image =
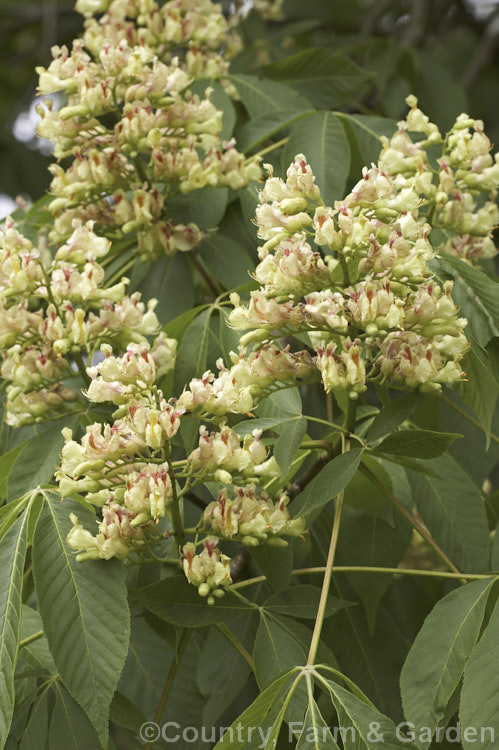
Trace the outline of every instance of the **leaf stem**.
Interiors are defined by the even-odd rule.
[[[329,592],[335,555],[337,546],[344,492],[342,490],[335,499],[335,509],[333,526],[327,561],[324,573],[324,577],[320,600],[316,619],[308,656],[307,666],[313,665],[315,660],[323,624],[327,600]]]
[[[177,492],[175,474],[170,460],[171,456],[171,447],[167,442],[166,457],[168,464],[168,472],[171,480],[172,490],[172,501],[170,507],[170,515],[177,545],[177,550],[185,544],[185,534],[181,515],[180,511],[179,500]]]
[[[80,351],[72,351],[71,353],[76,364],[79,372],[87,388],[90,384],[91,380],[87,373],[85,365]]]
[[[160,699],[154,718],[154,721],[157,725],[160,722],[168,696],[172,687],[178,668],[181,659],[186,647],[192,631],[191,629],[185,629],[183,632],[179,642],[177,650],[173,658]],[[145,746],[145,750],[150,750],[153,741],[149,741]]]
[[[332,573],[367,573],[430,577],[451,579],[458,580],[464,579],[469,580],[480,580],[492,577],[494,573],[479,574],[465,573],[456,573],[444,571],[398,568],[367,566],[333,566]],[[262,575],[256,577],[240,581],[231,586],[231,591],[235,588],[244,588],[264,582],[267,580],[266,576]],[[308,568],[296,569],[292,571],[292,575],[297,576],[316,574],[324,574],[326,570],[326,566],[317,566]]]
[[[326,605],[331,583],[332,573],[338,540],[344,495],[344,489],[336,497],[334,501],[334,517],[330,543],[320,598],[306,666],[310,666],[314,664],[318,648],[325,615]],[[349,433],[353,433],[355,428],[356,410],[357,401],[349,398],[345,420],[345,427]],[[350,439],[345,439],[342,435],[342,453],[348,452],[350,448]]]
[[[39,639],[44,636],[44,632],[45,631],[41,630],[23,639],[19,642],[19,649],[20,649]]]
[[[255,667],[254,660],[244,646],[229,628],[223,623],[217,623],[216,627],[219,631],[231,644],[240,655],[254,673]]]
[[[260,157],[275,150],[279,148],[288,142],[289,138],[290,137],[286,137],[262,149],[246,159],[246,161],[250,161],[256,157]]]

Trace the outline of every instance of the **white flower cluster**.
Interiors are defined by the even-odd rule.
[[[113,424],[96,423],[89,425],[80,441],[75,441],[70,429],[63,430],[66,441],[62,451],[61,465],[56,475],[62,496],[77,492],[83,494],[86,501],[103,509],[103,520],[99,528],[99,535],[90,542],[88,536],[74,530],[70,534],[70,545],[85,555],[90,552],[95,556],[123,558],[153,534],[156,521],[167,514],[173,495],[170,466],[164,455],[165,446],[179,429],[182,410],[167,402],[155,382],[167,367],[173,367],[175,352],[175,342],[160,335],[152,348],[146,343],[129,345],[125,354],[120,357],[113,357],[109,346],[103,345],[104,360],[96,366],[86,369],[92,379],[86,396],[94,403],[109,402],[118,405]],[[109,542],[101,548],[104,537]]]
[[[63,382],[75,376],[76,358],[84,357],[91,361],[101,342],[111,342],[119,349],[131,341],[142,341],[159,330],[159,322],[154,312],[156,300],[150,300],[146,307],[139,293],[126,296],[127,278],[113,285],[106,285],[104,268],[96,261],[107,253],[109,244],[107,240],[94,234],[92,222],[75,222],[67,243],[60,247],[53,258],[42,245],[37,249],[15,227],[13,220],[8,218],[0,234],[0,339],[1,375],[7,382],[7,424],[17,426],[41,420],[67,408],[78,398],[78,392]]]
[[[218,539],[214,537],[207,537],[203,542],[203,549],[200,554],[196,554],[196,546],[192,543],[188,543],[183,546],[182,565],[187,580],[198,589],[200,596],[207,597],[207,603],[213,605],[216,599],[224,596],[224,589],[232,583],[230,572],[230,558],[217,549]]]
[[[330,207],[324,205],[310,167],[301,153],[288,170],[286,182],[274,177],[272,171],[260,195],[260,204],[256,212],[259,237],[264,241],[255,275],[262,287],[251,293],[249,305],[241,305],[237,294],[230,299],[235,306],[229,317],[232,327],[250,331],[242,337],[241,344],[256,342],[256,349],[248,356],[254,358],[276,339],[294,333],[307,333],[316,351],[314,362],[326,390],[346,390],[353,399],[365,389],[367,381],[390,382],[411,388],[439,390],[442,384],[459,381],[463,374],[459,363],[468,346],[463,330],[467,320],[461,319],[451,297],[452,283],[436,284],[428,264],[436,253],[430,241],[431,225],[425,212],[432,175],[422,159],[414,161],[414,168],[401,174],[390,174],[383,169],[384,150],[380,165],[364,169],[362,178],[347,197]],[[426,129],[429,144],[441,138],[434,127],[420,111],[412,109],[405,127]],[[311,247],[310,239],[327,250],[325,257]],[[427,154],[421,145],[415,151]]]
[[[253,483],[242,487],[233,487],[235,496],[231,499],[226,488],[221,491],[216,501],[211,502],[202,514],[201,527],[215,535],[239,539],[249,547],[264,543],[275,546],[286,546],[286,542],[281,536],[300,536],[305,530],[305,517],[291,518],[286,507],[290,499],[285,492],[280,492],[275,503],[264,490],[258,491]]]
[[[208,476],[217,481],[228,484],[232,483],[233,475],[249,477],[266,476],[274,477],[279,476],[280,472],[274,456],[268,458],[267,450],[260,440],[262,430],[254,430],[252,434],[245,436],[241,444],[241,440],[235,431],[223,423],[219,431],[210,433],[204,425],[200,427],[199,446],[188,456],[186,470],[190,475],[202,479]]]
[[[406,99],[411,108],[406,120],[399,123],[399,131],[389,140],[384,138],[384,146],[379,163],[380,169],[395,180],[398,186],[410,188],[414,183],[418,184],[419,191],[426,197],[426,214],[431,217],[431,227],[441,229],[447,238],[443,244],[442,249],[470,263],[474,263],[481,258],[489,258],[497,253],[491,234],[493,230],[499,223],[499,210],[495,201],[499,184],[499,154],[491,155],[491,144],[484,132],[483,121],[471,118],[466,114],[460,115],[446,136],[442,135],[435,124],[431,123],[418,107],[416,98],[412,96]],[[427,148],[442,143],[442,153],[433,170]],[[409,132],[423,133],[426,139],[415,142],[411,139]]]
[[[53,61],[47,69],[39,68],[39,90],[43,95],[63,91],[67,100],[59,111],[47,98],[39,108],[39,134],[55,143],[54,154],[58,159],[72,157],[69,167],[51,164],[53,178],[50,189],[54,197],[49,208],[56,216],[51,236],[56,242],[67,237],[74,219],[94,220],[100,233],[119,230],[124,237],[137,233],[138,251],[144,259],[191,249],[201,241],[203,234],[195,224],[177,224],[166,214],[165,201],[176,192],[188,193],[204,186],[226,186],[236,189],[259,177],[260,169],[256,160],[248,160],[235,149],[235,142],[221,142],[222,114],[210,100],[211,88],[201,98],[188,90],[195,77],[212,78],[224,74],[227,64],[221,56],[221,47],[227,43],[227,24],[219,6],[210,1],[172,0],[160,7],[150,0],[114,0],[109,3],[79,2],[78,7],[86,15],[107,10],[99,19],[88,18],[83,39],[76,39],[70,52],[66,47],[53,47]]]
[[[217,361],[218,375],[208,371],[203,374],[202,378],[191,380],[188,390],[183,391],[177,402],[188,411],[199,409],[202,413],[221,416],[230,413],[247,413],[269,392],[274,388],[316,379],[312,357],[306,352],[292,353],[287,346],[283,349],[273,344],[268,344],[253,352],[247,353],[246,348],[240,348],[239,353],[231,352],[232,366],[228,369],[221,358]]]

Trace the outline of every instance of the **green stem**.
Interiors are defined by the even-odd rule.
[[[216,627],[219,631],[231,644],[244,660],[248,665],[254,673],[255,665],[253,660],[250,654],[239,640],[226,625],[222,623],[217,623]]]
[[[176,480],[173,468],[170,461],[171,451],[169,444],[167,444],[166,456],[169,468],[168,471],[171,481],[172,489],[172,500],[170,508],[170,515],[175,536],[177,545],[177,549],[185,544],[185,535],[180,511],[179,502],[176,485]]]
[[[141,180],[145,183],[149,183],[149,179],[145,170],[145,168],[140,156],[137,156],[132,158],[133,163],[136,169],[138,175]]]
[[[82,378],[87,388],[90,384],[91,380],[87,373],[85,365],[80,351],[72,351],[71,353],[80,373]]]
[[[45,631],[41,630],[27,637],[19,642],[19,649],[20,649],[39,639],[44,636],[44,632]]]
[[[451,571],[457,574],[464,579],[458,568],[455,565],[435,541],[427,529],[415,519],[411,512],[406,509],[395,497],[377,478],[374,474],[365,464],[361,464],[360,469],[363,474],[376,486],[408,521],[411,525],[428,544]]]
[[[311,666],[314,662],[319,644],[325,613],[327,599],[329,592],[335,555],[337,546],[343,500],[343,490],[335,499],[335,509],[333,526],[327,561],[324,573],[324,577],[320,600],[307,662],[307,666]]]
[[[193,630],[185,629],[180,639],[178,647],[171,664],[154,718],[154,723],[159,724],[163,713],[166,702],[174,681],[178,668],[181,659]],[[145,747],[145,750],[150,750],[152,743],[150,740]]]
[[[325,615],[327,600],[331,584],[332,572],[338,541],[344,495],[343,489],[336,497],[334,501],[334,517],[330,543],[318,609],[311,641],[307,662],[307,667],[314,664],[320,640]],[[349,433],[353,433],[355,427],[356,407],[357,403],[355,400],[349,399],[345,421],[345,427]],[[350,441],[342,436],[342,453],[348,452],[350,448]]]
[[[192,264],[196,269],[205,282],[207,286],[210,290],[216,299],[220,296],[221,291],[217,283],[210,275],[206,270],[199,259],[192,253],[188,255],[188,257]]]
[[[492,573],[483,574],[461,573],[455,573],[444,571],[440,571],[398,568],[367,566],[333,566],[332,571],[334,574],[339,573],[371,573],[442,578],[458,580],[464,579],[469,580],[480,580],[489,578],[495,574]],[[244,588],[264,582],[267,580],[266,576],[262,575],[235,583],[229,588]],[[324,574],[326,570],[325,566],[313,567],[293,570],[291,575],[298,576],[316,574]]]
[[[250,161],[256,157],[260,157],[275,150],[279,148],[288,142],[289,138],[290,137],[286,137],[262,149],[246,159],[246,161]]]
[[[137,260],[136,258],[132,258],[113,274],[106,282],[105,288],[109,288],[119,279],[131,268],[136,264]]]

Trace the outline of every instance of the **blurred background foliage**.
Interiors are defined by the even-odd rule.
[[[405,113],[404,97],[413,91],[419,98],[421,107],[444,129],[460,111],[467,110],[484,119],[487,132],[497,147],[499,143],[499,114],[494,93],[499,85],[499,0],[320,0],[285,0],[282,19],[267,21],[252,9],[250,0],[242,0],[242,10],[245,16],[242,29],[245,47],[232,64],[232,73],[263,72],[270,77],[278,77],[278,68],[267,67],[294,53],[312,47],[322,47],[346,55],[369,74],[355,104],[348,102],[347,111],[397,118]],[[3,215],[12,209],[12,199],[19,194],[35,199],[48,187],[49,178],[50,144],[43,144],[33,135],[37,117],[33,107],[37,80],[35,65],[47,65],[50,60],[50,48],[55,44],[69,44],[82,28],[84,19],[73,10],[73,0],[0,0],[0,116],[0,153],[2,164],[0,175],[0,211]],[[234,2],[225,2],[227,13],[235,13]]]

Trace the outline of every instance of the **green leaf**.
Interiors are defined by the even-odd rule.
[[[295,516],[308,514],[321,507],[334,498],[348,485],[358,468],[362,453],[362,449],[354,449],[335,458],[326,465],[320,472],[294,500],[292,504],[292,511]]]
[[[429,727],[433,732],[443,717],[448,703],[460,680],[467,660],[474,647],[479,635],[488,596],[494,579],[486,579],[470,583],[453,591],[438,602],[427,617],[410,650],[401,674],[401,689],[405,718],[417,727]],[[431,742],[419,741],[420,748],[428,748]]]
[[[473,649],[465,666],[459,713],[462,742],[464,750],[477,747],[481,750],[492,750],[497,747],[497,737],[499,733],[499,676],[497,667],[499,656],[499,603],[496,603],[486,627],[477,644]]]
[[[334,200],[339,200],[343,197],[350,166],[350,147],[344,128],[332,112],[318,112],[312,116],[300,122],[294,127],[284,148],[282,156],[283,169],[287,169],[288,165],[293,161],[296,154],[303,153],[313,170],[317,183],[321,190],[323,200],[328,205],[333,205]]]
[[[69,516],[70,511],[76,513],[83,524],[95,530],[95,516],[73,500],[63,502],[48,495],[36,527],[33,549],[33,566],[36,590],[44,628],[55,663],[67,689],[86,712],[97,731],[102,747],[106,746],[108,734],[108,719],[111,700],[126,658],[129,636],[129,616],[123,566],[118,560],[76,562],[75,556],[66,543],[67,534],[72,526]]]
[[[413,742],[402,743],[398,736],[398,732],[392,720],[382,714],[369,703],[365,702],[333,681],[324,679],[322,682],[326,687],[330,695],[331,699],[341,718],[341,723],[344,729],[350,728],[355,731],[351,733],[344,732],[346,750],[364,747],[368,750],[379,745],[390,750],[399,750],[404,747],[414,750]]]
[[[190,584],[183,574],[169,577],[140,589],[133,589],[130,594],[145,607],[151,611],[158,617],[167,622],[185,627],[204,627],[219,622],[226,622],[252,609],[251,602],[247,603],[229,590],[225,594],[223,598],[217,599],[215,605],[211,606],[198,594],[196,587]]]
[[[468,338],[483,347],[490,341],[493,336],[499,336],[499,284],[493,280],[481,270],[474,268],[462,260],[441,251],[438,257],[439,266],[454,280],[454,287],[452,293],[453,299],[460,308],[460,314],[468,320],[465,332]]]
[[[382,146],[380,135],[390,137],[397,131],[397,120],[375,116],[343,113],[335,113],[342,123],[348,136],[351,148],[352,160],[350,176],[354,181],[358,180],[363,166],[369,166],[372,162],[377,163]]]
[[[297,668],[292,668],[277,678],[264,689],[255,700],[233,723],[213,750],[240,750],[248,748],[247,739],[247,734],[244,730],[248,727],[260,727],[273,707],[283,703],[293,677],[296,681]],[[241,727],[242,731],[237,730]]]
[[[307,421],[303,416],[299,419],[295,420],[286,423],[280,433],[274,447],[274,455],[281,472],[281,477],[286,477],[304,436],[307,430]]]
[[[193,221],[200,229],[210,229],[216,227],[222,219],[226,209],[228,198],[228,188],[207,186],[184,195],[177,194],[165,202],[165,213],[176,223],[188,224]]]
[[[479,490],[470,478],[449,455],[422,464],[437,473],[438,477],[419,474],[409,469],[408,475],[412,489],[414,502],[425,524],[436,541],[451,559],[463,571],[486,572],[488,568],[489,535],[484,503]]]
[[[49,729],[49,744],[50,750],[87,750],[98,747],[98,738],[95,730],[84,712],[60,683],[56,680],[54,687],[56,698]]]
[[[203,723],[207,726],[214,726],[216,722],[241,691],[244,687],[251,672],[250,667],[230,642],[215,628],[211,628],[208,633],[198,661],[197,674],[197,682],[205,698],[203,709]],[[246,648],[251,648],[255,636],[258,619],[256,613],[248,617],[244,616],[231,623],[230,629]]]
[[[408,418],[415,406],[418,399],[417,393],[408,393],[403,396],[393,399],[381,410],[372,423],[368,431],[367,436],[371,443],[391,433],[404,421]]]
[[[271,138],[280,131],[313,114],[315,110],[302,108],[301,110],[291,109],[273,110],[254,118],[240,127],[236,132],[237,148],[247,153],[254,149],[263,142]]]
[[[48,735],[48,695],[46,687],[40,694],[31,707],[28,720],[19,746],[19,750],[38,750],[45,747]]]
[[[253,653],[255,664],[255,675],[259,686],[263,688],[270,684],[276,677],[294,666],[306,663],[309,644],[300,642],[285,626],[289,618],[282,617],[278,619],[261,612],[260,622],[255,641]]]
[[[266,612],[288,615],[295,617],[312,619],[316,618],[321,592],[321,588],[306,584],[299,584],[286,589],[282,590],[274,594],[264,602],[263,608]],[[329,617],[333,615],[342,608],[351,606],[351,602],[344,601],[330,595],[328,595],[326,603],[325,617]]]
[[[10,472],[20,452],[25,448],[29,441],[30,440],[23,442],[4,453],[0,458],[0,497],[3,501],[7,499],[7,485]]]
[[[296,387],[281,390],[270,395],[259,405],[258,413],[264,417],[279,417],[283,422],[285,416],[301,416],[302,412],[302,403],[299,389]]]
[[[261,418],[244,420],[235,425],[233,429],[237,432],[238,435],[243,436],[251,433],[256,429],[264,431],[274,428],[290,421],[295,421],[300,419],[301,417],[292,416],[292,417],[286,415],[282,417],[263,417]]]
[[[134,703],[121,693],[117,691],[114,696],[112,701],[110,714],[111,722],[127,729],[137,735],[139,734],[141,725],[147,720],[145,714]]]
[[[369,516],[364,513],[345,507],[341,523],[341,532],[338,544],[338,564],[349,566],[353,565],[373,567],[396,567],[402,559],[410,543],[412,536],[412,527],[404,518],[397,514],[392,525],[380,518]],[[392,574],[368,573],[347,573],[348,581],[363,603],[371,633],[374,629],[377,608],[392,580]]]
[[[61,432],[62,428],[67,426],[74,430],[80,424],[77,416],[69,419],[57,420],[25,444],[23,449],[18,455],[14,463],[8,479],[8,499],[17,498],[38,485],[49,483],[54,473],[55,467],[59,463],[60,452],[65,441]]]
[[[393,507],[388,501],[385,493],[381,490],[362,472],[358,471],[345,489],[344,500],[345,504],[370,516],[383,519],[393,526]],[[391,489],[392,485],[388,469],[379,462],[375,457],[363,454],[362,465],[370,470],[384,487]]]
[[[255,76],[238,74],[228,76],[229,80],[234,84],[249,115],[253,118],[263,115],[267,115],[269,111],[287,109],[302,111],[308,103],[291,87],[281,83],[261,79]]]
[[[370,74],[358,67],[354,62],[343,56],[323,48],[310,48],[266,66],[264,70],[267,77],[284,82],[291,86],[310,101],[319,109],[332,109],[340,107],[358,93],[371,78]]]
[[[499,394],[499,382],[494,375],[494,371],[487,353],[472,344],[463,363],[463,366],[467,376],[466,380],[458,384],[457,390],[462,399],[474,413],[485,430],[487,437],[487,450],[489,448],[492,423]]]
[[[248,281],[250,270],[254,268],[254,263],[244,247],[232,238],[218,233],[206,237],[199,249],[204,264],[211,275],[227,289],[232,289]]]
[[[182,313],[190,312],[195,300],[195,293],[191,268],[185,254],[179,253],[172,258],[163,257],[153,263],[149,264],[146,275],[137,288],[142,294],[144,301],[154,298],[159,301],[155,311],[162,325],[178,317]]]
[[[0,746],[3,747],[8,735],[13,712],[15,691],[14,686],[14,675],[17,657],[20,630],[22,582],[27,543],[28,512],[25,512],[6,533],[0,545]]]
[[[289,586],[291,581],[293,566],[293,552],[290,544],[286,547],[276,547],[269,545],[262,545],[249,548],[250,553],[274,590],[279,591]]]
[[[180,341],[192,321],[199,315],[201,311],[205,310],[209,306],[205,304],[190,309],[179,315],[167,323],[162,329],[170,336]]]
[[[213,308],[203,309],[189,326],[185,332],[178,350],[177,355],[174,380],[176,393],[181,393],[184,387],[188,385],[191,379],[201,377],[206,368],[209,334],[210,336],[210,321]]]
[[[377,447],[376,451],[422,459],[430,459],[444,454],[451,443],[462,435],[451,433],[444,433],[427,430],[411,429],[409,430],[400,430],[390,435]]]
[[[298,739],[296,746],[296,750],[340,750],[336,742],[321,714],[314,699],[309,704],[305,717],[302,730]],[[293,725],[291,723],[290,731]]]
[[[56,674],[57,670],[48,646],[47,639],[44,636],[26,645],[20,650],[20,654],[24,660],[33,666],[38,672],[47,673],[51,675]],[[20,638],[23,640],[43,630],[43,623],[38,612],[27,605],[23,604],[22,608],[21,627]]]

